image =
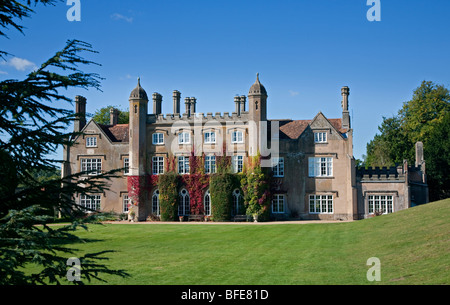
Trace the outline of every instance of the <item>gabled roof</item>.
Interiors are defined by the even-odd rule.
[[[111,141],[112,142],[129,142],[129,124],[106,125],[104,125],[98,124],[105,134]]]
[[[82,128],[81,133],[85,133],[88,128],[93,128],[90,126],[94,126],[94,130],[96,128],[112,143],[129,143],[129,124],[106,125],[99,124],[92,119]],[[81,135],[79,135],[72,139],[75,143]]]
[[[303,133],[314,121],[321,114],[330,124],[333,128],[341,134],[345,133],[349,130],[342,128],[342,119],[338,118],[339,119],[327,119],[320,111],[313,120],[270,120],[273,121],[278,121],[280,130],[280,139],[298,139]]]
[[[303,132],[308,127],[311,120],[281,120],[279,121],[280,133],[280,139],[298,139]]]

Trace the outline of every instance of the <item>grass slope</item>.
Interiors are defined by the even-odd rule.
[[[237,284],[378,284],[450,284],[450,221],[450,198],[392,214],[349,223],[311,224],[241,225],[159,224],[114,224],[90,227],[89,231],[79,231],[80,236],[98,241],[73,245],[82,252],[94,252],[108,249],[118,251],[107,255],[110,259],[107,263],[111,268],[128,270],[132,277],[124,278],[103,276],[111,284],[186,284],[190,285]],[[370,268],[366,263],[370,257],[378,257],[381,262],[381,282],[369,282],[365,275]]]

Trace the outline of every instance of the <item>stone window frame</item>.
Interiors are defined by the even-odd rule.
[[[95,136],[86,136],[85,139],[86,148],[96,148],[98,147],[97,142],[97,137]]]
[[[331,215],[334,214],[335,195],[331,193],[329,193],[323,192],[325,193],[309,194],[308,195],[308,213],[317,215],[318,214],[327,214]],[[313,207],[314,207],[314,211],[311,210],[312,205],[311,204],[312,200],[314,202]],[[325,210],[323,209],[324,205],[322,202],[324,199],[326,200],[325,205]],[[328,197],[331,197],[331,212],[330,209],[330,204],[329,202],[330,198]],[[317,210],[317,205],[319,208],[319,210]],[[318,198],[319,202],[317,203]],[[311,198],[314,197],[314,199]],[[322,198],[325,197],[327,198]]]
[[[212,155],[205,155],[205,161],[204,159],[205,167],[205,174],[211,174],[216,173],[217,169],[216,158],[216,156],[211,154]]]
[[[326,156],[324,157],[321,156],[317,157],[313,156],[315,157],[308,157],[308,177],[313,178],[327,178],[334,177],[333,174],[333,167],[334,159],[335,158]],[[325,174],[321,174],[323,169],[325,169]]]
[[[182,131],[177,134],[178,140],[178,144],[181,145],[187,145],[191,144],[191,132],[187,131]],[[188,141],[184,141],[186,140],[186,136],[187,134]],[[179,140],[182,139],[182,141]]]
[[[284,164],[284,157],[273,157],[272,159],[271,157],[272,167],[273,177],[279,178],[283,178],[285,176],[284,169],[285,169]]]
[[[286,212],[286,195],[284,194],[273,194],[271,205],[271,212],[274,214],[285,214]],[[281,198],[282,200],[281,207],[280,205]],[[275,205],[275,201],[276,203],[276,209],[274,209]]]
[[[204,212],[205,216],[210,216],[212,215],[211,210],[211,196],[209,188],[205,193],[204,196],[203,200],[204,206]]]
[[[124,175],[128,175],[129,173],[129,162],[130,158],[128,156],[123,158],[123,162],[124,172],[123,170]]]
[[[102,195],[98,194],[91,194],[93,195],[85,194],[81,194],[79,198],[80,202],[80,206],[91,210],[85,211],[88,213],[95,213],[95,211],[97,211],[101,210],[101,201]]]
[[[231,132],[231,136],[230,134],[231,139],[231,143],[234,144],[241,144],[245,143],[244,132],[241,130],[234,130],[232,131]],[[238,134],[242,135],[241,136],[241,140],[239,140],[239,138]]]
[[[239,173],[243,171],[244,161],[244,156],[242,155],[233,155],[231,159],[233,173]],[[242,158],[242,166],[239,167],[239,162],[240,162],[239,158]]]
[[[160,201],[159,197],[160,193],[159,194],[159,189],[155,189],[152,194],[152,202],[151,200],[152,205],[151,210],[152,208],[152,214],[157,215],[155,216],[160,216]],[[156,213],[155,210],[155,202],[156,204]],[[156,198],[156,203],[155,201]]]
[[[188,216],[190,213],[190,197],[189,193],[186,188],[183,188],[179,193],[179,200],[178,215],[181,216]]]
[[[203,138],[204,144],[216,144],[217,142],[216,132],[214,131],[204,131],[203,134]],[[208,142],[207,139],[207,135],[209,135],[208,138]]]
[[[241,211],[241,206],[244,205],[244,200],[243,195],[240,190],[240,189],[237,188],[233,190],[232,197],[233,202],[232,207],[232,216],[240,215],[239,214],[240,209]]]
[[[189,160],[189,156],[184,155],[180,155],[178,156],[177,157],[177,168],[178,174],[184,175],[185,174],[190,174],[190,167]],[[182,160],[179,159],[182,158]],[[182,171],[179,170],[182,169]]]
[[[165,140],[164,133],[160,132],[154,132],[152,135],[152,144],[155,145],[164,145]],[[156,140],[158,141],[155,141],[155,136],[157,136]],[[161,139],[162,136],[162,141],[160,141]]]
[[[128,207],[130,203],[130,199],[128,193],[124,193],[123,195],[122,193],[122,201],[123,213],[127,213],[129,212],[129,208]]]
[[[370,208],[371,202],[370,204],[371,198],[369,197],[374,197],[374,201],[376,196],[377,197],[386,197],[385,201],[387,211],[382,213],[384,215],[392,213],[396,212],[395,211],[395,192],[367,192],[365,195],[366,199],[367,213],[369,215],[375,215],[376,209],[375,210],[376,206],[375,200],[373,204],[372,212],[370,212]],[[391,197],[391,205],[390,210],[387,198],[387,197]],[[382,208],[382,200],[383,199],[379,198],[379,207]]]
[[[98,158],[93,157],[89,158],[85,157],[81,157],[83,158],[80,158],[80,170],[81,172],[85,172],[89,170],[96,170],[89,173],[86,175],[93,176],[101,174],[102,168],[102,159],[97,157]],[[89,164],[91,169],[89,169],[88,170]]]
[[[152,174],[155,175],[159,175],[164,173],[164,164],[165,166],[164,156],[152,156]],[[155,172],[155,166],[157,166],[156,170]],[[161,159],[162,161],[162,167],[161,164]]]
[[[317,144],[324,144],[328,143],[328,136],[327,131],[318,131],[314,132],[314,143]]]

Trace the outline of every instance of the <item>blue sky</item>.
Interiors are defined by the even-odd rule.
[[[183,97],[197,97],[197,112],[232,112],[234,108],[233,98],[237,94],[246,96],[258,72],[262,83],[268,91],[268,119],[312,119],[320,110],[329,118],[341,118],[340,87],[350,86],[350,108],[354,133],[354,156],[361,159],[367,143],[375,134],[383,116],[393,116],[411,98],[413,90],[425,79],[450,87],[450,0],[381,0],[381,21],[369,22],[366,17],[369,7],[366,0],[281,0],[276,1],[230,0],[151,1],[147,0],[81,0],[81,22],[69,22],[65,16],[69,8],[64,1],[54,7],[35,6],[36,14],[21,23],[26,27],[24,35],[12,30],[7,32],[9,39],[1,39],[1,49],[13,54],[7,63],[0,63],[0,79],[21,78],[62,48],[68,39],[78,39],[91,43],[100,54],[87,55],[88,59],[100,63],[102,67],[90,66],[83,69],[87,72],[96,72],[106,79],[102,83],[102,92],[94,90],[71,90],[67,93],[73,97],[78,93],[88,99],[87,111],[93,113],[96,109],[109,105],[117,105],[124,109],[128,108],[128,98],[140,75],[142,85],[149,95],[156,91],[163,95],[163,113],[172,113],[172,90],[179,90]]]

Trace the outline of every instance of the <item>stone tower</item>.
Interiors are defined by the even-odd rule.
[[[130,142],[129,148],[130,166],[129,172],[131,176],[145,175],[146,155],[145,151],[146,149],[146,123],[148,104],[148,98],[145,91],[140,84],[140,79],[138,79],[137,87],[132,91],[129,98],[130,108],[129,122]]]
[[[256,81],[251,87],[248,94],[249,120],[249,154],[253,156],[257,154],[257,152],[261,150],[262,139],[267,139],[267,92],[264,86],[260,83],[259,78],[259,73],[257,73]],[[245,106],[245,100],[244,103]]]
[[[135,207],[133,207],[136,216],[138,220],[145,220],[145,200],[146,196],[145,192],[146,186],[146,166],[147,162],[146,153],[146,123],[148,107],[148,97],[145,91],[140,84],[140,80],[139,78],[137,86],[131,93],[129,99],[129,155],[129,165],[128,190],[130,198]]]
[[[256,121],[254,122],[267,121],[267,96],[268,98],[267,92],[264,86],[260,83],[259,78],[259,73],[257,73],[257,77],[255,83],[251,87],[249,91],[248,97],[249,107],[249,119]]]

